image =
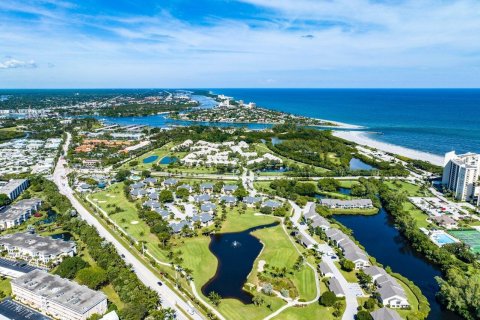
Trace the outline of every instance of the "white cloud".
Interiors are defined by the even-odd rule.
[[[33,60],[27,61],[23,61],[11,58],[6,58],[8,59],[0,63],[0,69],[6,69],[25,68],[36,68],[37,64]]]

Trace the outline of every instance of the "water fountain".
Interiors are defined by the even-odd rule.
[[[232,242],[232,247],[237,248],[241,246],[241,243],[235,240],[235,241]]]

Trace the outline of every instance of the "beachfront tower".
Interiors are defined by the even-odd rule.
[[[457,155],[454,150],[445,154],[444,167],[442,179],[442,184],[449,190],[453,191],[455,199],[462,201],[478,201],[479,192],[480,192],[479,182],[480,166],[480,154],[469,153]]]

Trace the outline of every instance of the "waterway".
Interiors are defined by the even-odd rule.
[[[393,272],[399,273],[411,280],[419,287],[430,303],[431,311],[428,319],[435,320],[459,320],[461,318],[453,313],[443,309],[441,305],[435,300],[435,295],[439,287],[434,277],[441,275],[439,269],[432,265],[412,248],[407,241],[394,226],[391,218],[383,208],[382,208],[377,215],[370,216],[356,215],[335,215],[334,218],[344,225],[352,230],[355,238],[365,247],[366,251],[385,267],[390,266]]]
[[[252,268],[255,260],[262,250],[263,245],[259,240],[250,233],[260,229],[273,227],[279,223],[272,223],[251,228],[241,232],[229,233],[220,233],[211,236],[211,241],[209,247],[210,251],[216,256],[218,263],[216,274],[202,288],[202,293],[206,296],[213,291],[217,293],[223,298],[232,298],[237,299],[246,304],[252,303],[252,295],[242,289]]]
[[[356,158],[352,158],[349,163],[349,166],[350,170],[365,170],[369,171],[375,169],[374,167],[365,163],[361,160]]]

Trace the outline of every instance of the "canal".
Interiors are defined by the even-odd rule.
[[[241,232],[229,233],[223,233],[212,235],[209,247],[210,251],[217,257],[218,263],[216,273],[201,289],[203,294],[206,296],[213,291],[217,293],[223,298],[232,298],[237,299],[246,304],[252,303],[252,295],[242,289],[252,268],[255,260],[261,252],[263,245],[259,240],[251,234],[254,231],[265,228],[269,228],[277,225],[279,223],[272,223],[251,228]]]
[[[383,208],[382,208],[377,215],[370,216],[358,215],[335,215],[334,218],[348,228],[352,230],[355,238],[365,247],[366,251],[385,267],[390,266],[393,272],[399,273],[411,280],[419,287],[430,303],[431,310],[428,319],[437,320],[456,320],[461,318],[450,311],[444,310],[436,300],[435,295],[439,287],[434,277],[442,275],[437,267],[431,264],[411,247],[407,241],[394,226],[391,218]]]

